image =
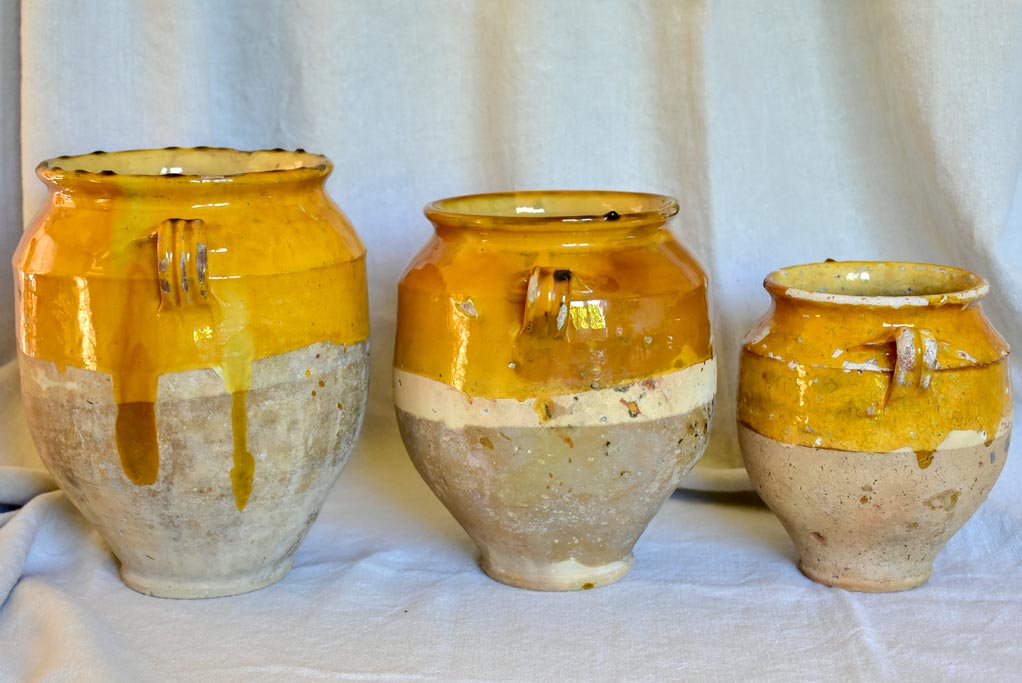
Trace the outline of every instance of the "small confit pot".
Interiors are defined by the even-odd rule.
[[[963,270],[926,264],[870,262],[828,262],[786,268],[769,274],[764,281],[774,305],[745,338],[740,367],[738,411],[740,441],[746,467],[761,497],[778,516],[799,550],[801,572],[817,582],[858,591],[897,591],[921,585],[929,578],[937,553],[985,500],[1007,457],[1012,412],[1007,344],[990,324],[979,303],[989,287],[981,277]]]
[[[716,387],[704,271],[664,226],[679,208],[672,198],[643,194],[581,191],[490,194],[447,199],[427,205],[425,212],[436,234],[411,264],[400,281],[394,383],[396,409],[404,443],[422,477],[479,546],[483,571],[500,582],[537,590],[589,589],[622,579],[633,563],[632,549],[643,530],[703,450]]]
[[[292,566],[292,557],[350,454],[363,417],[368,381],[368,325],[364,249],[349,222],[328,197],[323,186],[332,166],[325,157],[302,152],[170,148],[62,157],[40,163],[36,173],[50,187],[49,201],[27,230],[13,259],[22,393],[29,425],[43,461],[71,500],[108,543],[120,561],[122,578],[130,588],[152,595],[184,598],[218,596],[253,590],[282,578]]]

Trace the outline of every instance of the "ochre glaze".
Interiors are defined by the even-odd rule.
[[[111,375],[117,409],[117,443],[126,476],[139,485],[153,484],[160,474],[155,405],[160,375],[203,368],[216,368],[234,399],[232,412],[236,457],[231,476],[239,509],[244,508],[251,491],[254,464],[246,445],[244,396],[249,387],[252,362],[324,341],[350,346],[369,337],[364,250],[349,223],[325,193],[323,184],[331,168],[326,158],[306,153],[238,151],[200,148],[139,151],[55,159],[41,163],[36,172],[51,190],[48,204],[31,223],[14,256],[19,348],[25,356]]]
[[[747,335],[741,359],[738,421],[760,434],[787,444],[852,451],[885,452],[907,448],[918,454],[919,468],[929,467],[935,450],[956,431],[974,433],[981,442],[994,439],[1011,410],[1008,346],[986,318],[979,303],[987,288],[981,277],[956,269],[920,264],[852,262],[830,262],[786,269],[769,275],[765,284],[774,299],[772,308]]]
[[[118,403],[115,431],[116,443],[125,475],[134,483],[140,485],[150,485],[156,482],[159,468],[159,452],[156,425],[155,404],[151,402]]]
[[[234,465],[230,472],[237,510],[244,510],[247,504],[252,490],[255,468],[254,456],[248,449],[246,401],[247,391],[237,391],[232,393],[232,406],[231,419],[234,444],[233,461]]]
[[[528,398],[619,386],[701,363],[712,356],[705,277],[697,262],[663,226],[678,209],[672,199],[651,195],[604,192],[548,192],[484,195],[444,200],[425,209],[437,232],[404,273],[399,286],[398,323],[395,359],[396,368],[448,384],[471,397]],[[543,401],[536,401],[537,414],[542,418]]]
[[[916,451],[917,462],[920,469],[927,469],[932,464],[935,451]]]

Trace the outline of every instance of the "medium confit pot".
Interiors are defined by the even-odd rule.
[[[482,569],[494,579],[515,586],[543,590],[588,589],[623,578],[633,563],[632,548],[649,522],[704,449],[716,384],[708,314],[706,277],[696,261],[664,226],[679,210],[673,198],[645,194],[579,191],[490,194],[446,199],[425,207],[436,234],[410,265],[400,281],[394,380],[395,401],[402,438],[419,473],[480,548]]]
[[[66,494],[108,543],[120,561],[123,581],[140,592],[167,597],[208,597],[253,590],[278,580],[292,567],[292,557],[349,456],[363,417],[368,381],[368,320],[364,249],[349,222],[325,193],[324,182],[332,167],[325,157],[303,152],[169,148],[55,158],[40,164],[36,172],[49,188],[49,201],[27,230],[14,257],[18,343],[23,401],[39,454]]]
[[[859,591],[896,591],[924,584],[942,547],[986,499],[1007,457],[1012,411],[1007,345],[986,317],[979,302],[989,288],[983,278],[961,269],[913,263],[828,262],[786,268],[767,275],[765,283],[774,305],[745,338],[740,367],[738,411],[740,441],[747,470],[761,497],[778,516],[798,548],[800,570],[811,579],[826,584]]]

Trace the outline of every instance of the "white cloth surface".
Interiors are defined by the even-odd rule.
[[[401,447],[393,417],[389,374],[398,273],[430,235],[420,206],[445,195],[501,189],[591,187],[664,192],[682,199],[675,232],[702,259],[711,279],[721,381],[711,447],[698,474],[705,485],[728,489],[744,485],[734,433],[734,389],[740,336],[769,305],[759,281],[775,267],[833,257],[920,260],[968,267],[992,281],[986,310],[1016,350],[1022,340],[1022,0],[863,2],[719,0],[647,3],[423,0],[282,1],[0,0],[0,276],[22,228],[46,196],[31,168],[41,159],[67,153],[159,146],[301,147],[329,155],[337,166],[328,188],[355,224],[368,248],[374,355],[369,415],[359,446],[284,582],[242,597],[182,602],[147,598],[122,587],[108,549],[41,471],[18,406],[14,365],[0,367],[0,504],[23,505],[0,520],[0,680],[465,680],[892,679],[1003,680],[1016,678],[1022,657],[1014,632],[1022,617],[1022,472],[1017,445],[991,498],[941,555],[929,585],[900,595],[862,595],[819,587],[797,573],[793,548],[775,518],[750,498],[678,494],[667,503],[636,548],[637,566],[621,584],[589,592],[548,596],[500,586],[475,568],[471,543],[416,475]],[[11,330],[12,292],[9,276],[0,277],[0,324]],[[0,331],[0,363],[14,357],[14,335]],[[1017,404],[1022,364],[1014,363]]]
[[[798,573],[793,546],[775,517],[750,494],[674,494],[635,547],[636,567],[619,583],[591,591],[551,594],[514,589],[490,580],[476,567],[473,544],[419,478],[403,450],[389,409],[374,408],[367,418],[364,438],[297,554],[294,570],[280,583],[242,596],[198,601],[164,600],[134,593],[120,582],[115,560],[104,543],[59,491],[38,496],[0,527],[0,592],[23,574],[0,611],[0,680],[145,681],[381,680],[386,681],[561,681],[792,680],[847,681],[1016,680],[1022,661],[1017,632],[1022,606],[1022,455],[1017,442],[990,498],[938,558],[933,578],[922,588],[899,594],[858,594],[817,585]]]

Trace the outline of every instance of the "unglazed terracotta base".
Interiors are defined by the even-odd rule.
[[[289,572],[294,555],[351,452],[363,418],[368,384],[368,341],[348,346],[324,342],[254,362],[246,404],[248,449],[255,458],[254,482],[246,507],[239,511],[230,473],[233,465],[232,399],[217,371],[197,370],[160,376],[156,412],[160,460],[157,481],[148,487],[135,484],[124,473],[115,442],[116,407],[109,375],[69,367],[61,371],[54,364],[21,356],[21,385],[26,412],[42,459],[68,496],[108,543],[121,563],[121,574],[126,584],[139,592],[162,597],[191,598],[222,596],[254,590],[279,580]]]
[[[407,448],[420,474],[481,549],[481,568],[494,579],[515,586],[538,590],[578,590],[606,585],[622,578],[632,565],[632,547],[656,512],[703,451],[715,388],[715,367],[712,361],[623,387],[535,399],[470,399],[444,383],[401,371],[395,371],[395,398],[400,428]]]
[[[933,454],[917,454],[909,450],[885,453],[855,452],[789,445],[766,437],[741,424],[739,436],[747,470],[761,497],[777,515],[799,550],[799,569],[813,581],[854,591],[881,592],[906,590],[927,582],[935,559],[946,543],[965,523],[987,497],[1005,463],[1011,426],[1005,422],[992,442],[986,444],[982,435],[974,432],[954,432]]]
[[[189,579],[178,576],[172,577],[163,577],[150,574],[137,574],[133,569],[122,563],[119,572],[122,580],[129,588],[146,595],[165,598],[190,599],[228,596],[253,591],[273,584],[285,577],[293,566],[293,555],[289,555],[272,565],[267,566],[254,573],[222,579]]]

